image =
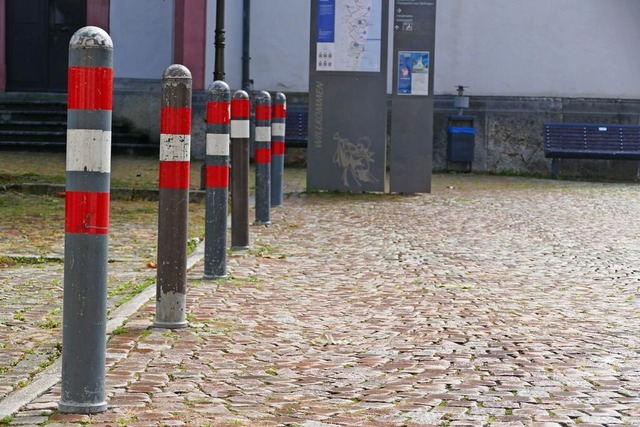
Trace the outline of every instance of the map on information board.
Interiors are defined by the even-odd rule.
[[[318,24],[316,69],[320,71],[380,72],[381,63],[382,13],[382,0],[318,0]]]

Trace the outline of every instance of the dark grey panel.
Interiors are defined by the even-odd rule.
[[[426,97],[411,97],[398,102],[394,100],[392,114],[392,135],[390,153],[390,191],[396,193],[431,193],[431,180],[433,160],[433,99]]]
[[[431,179],[433,158],[433,107],[436,1],[397,0],[394,9],[394,45],[392,61],[393,65],[393,86],[391,124],[390,175],[390,191],[401,193],[429,193],[431,189]],[[408,66],[403,74],[403,64]]]

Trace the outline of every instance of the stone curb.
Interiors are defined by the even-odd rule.
[[[63,196],[66,189],[66,184],[52,184],[30,183],[23,184],[11,184],[0,186],[0,192],[11,191],[29,194],[57,196]],[[149,201],[157,201],[159,196],[159,189],[113,188],[110,188],[110,194],[111,200],[140,201],[138,200]],[[204,190],[189,190],[189,198],[190,202],[200,202],[204,201],[206,193]]]

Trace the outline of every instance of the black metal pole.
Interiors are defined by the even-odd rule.
[[[251,0],[243,0],[243,35],[242,58],[242,89],[248,93],[250,93],[252,89],[252,82],[250,78],[250,20]]]
[[[225,34],[224,26],[225,8],[225,0],[216,0],[216,22],[214,46],[215,48],[214,81],[225,81],[224,60]],[[201,175],[200,190],[206,190],[206,161],[201,168]]]
[[[225,74],[224,67],[224,58],[225,36],[224,22],[225,14],[225,0],[217,0],[216,5],[216,18],[215,41],[214,45],[215,47],[215,56],[214,81],[217,80],[224,81]]]

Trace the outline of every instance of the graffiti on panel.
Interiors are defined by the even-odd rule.
[[[333,158],[333,162],[338,164],[342,169],[342,182],[344,186],[349,187],[352,179],[359,187],[364,183],[374,183],[379,181],[371,174],[371,165],[374,161],[374,153],[371,149],[372,142],[368,136],[361,137],[355,142],[341,136],[336,132],[333,137],[337,144],[336,151]]]

